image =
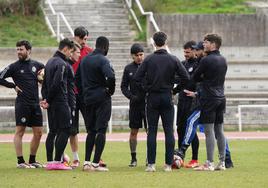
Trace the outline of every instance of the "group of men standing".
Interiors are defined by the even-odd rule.
[[[16,90],[17,94],[15,109],[16,121],[16,132],[14,138],[14,142],[18,161],[17,168],[36,168],[44,166],[35,160],[42,133],[42,115],[40,106],[48,111],[49,132],[46,141],[47,162],[46,169],[51,170],[69,170],[79,166],[80,162],[78,154],[79,110],[81,111],[87,130],[85,161],[83,167],[83,171],[108,171],[106,165],[102,163],[101,156],[105,146],[107,125],[111,115],[111,98],[115,90],[115,74],[110,62],[106,57],[109,50],[109,40],[102,36],[97,38],[94,50],[86,45],[88,31],[83,27],[77,27],[74,32],[74,40],[66,39],[60,41],[58,49],[52,58],[45,65],[30,59],[31,46],[28,41],[22,40],[17,43],[17,53],[19,60],[9,66],[0,73],[0,84]],[[155,172],[156,150],[157,144],[156,140],[159,117],[161,118],[165,136],[165,160],[164,171],[172,171],[172,165],[174,161],[174,154],[175,140],[173,130],[174,109],[173,104],[173,95],[179,92],[178,117],[177,121],[179,141],[179,150],[175,154],[183,162],[186,150],[190,143],[187,135],[188,119],[193,111],[193,102],[198,102],[199,115],[197,119],[203,124],[206,137],[207,159],[205,165],[197,166],[199,170],[225,170],[225,154],[226,140],[223,133],[223,115],[225,108],[224,83],[227,69],[226,60],[220,55],[221,37],[216,34],[207,34],[201,44],[207,56],[197,59],[196,55],[187,49],[201,46],[193,41],[188,42],[184,46],[186,61],[181,63],[178,58],[168,53],[166,48],[167,42],[167,35],[163,32],[156,32],[153,36],[154,44],[156,48],[155,52],[149,55],[144,60],[144,48],[139,44],[132,44],[130,51],[133,62],[125,67],[121,85],[122,93],[130,100],[129,125],[131,129],[129,141],[131,156],[130,168],[137,166],[136,148],[137,144],[137,134],[143,123],[147,133],[147,172]],[[31,144],[29,163],[25,162],[22,153],[22,139],[26,126],[32,127],[34,135]],[[74,160],[71,166],[62,161],[69,137]],[[220,160],[219,164],[214,168],[213,157],[215,137],[219,148]],[[199,141],[194,127],[192,143],[196,147],[193,160],[197,160]],[[42,99],[39,104],[38,87],[38,82],[42,82]],[[14,83],[6,81],[8,77],[13,78]],[[93,160],[90,158],[95,149]],[[44,77],[40,76],[44,68]]]

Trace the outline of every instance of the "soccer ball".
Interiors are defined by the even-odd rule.
[[[44,79],[44,68],[40,70],[39,70],[37,74],[37,78],[39,82],[42,82]]]
[[[172,165],[172,169],[180,169],[183,165],[183,161],[180,156],[176,155],[174,155],[174,159]]]

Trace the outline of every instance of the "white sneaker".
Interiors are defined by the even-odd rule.
[[[163,171],[164,170],[166,172],[171,172],[172,170],[172,169],[171,165],[169,165],[165,164],[164,167]]]
[[[205,164],[202,165],[195,168],[193,169],[196,171],[214,171],[214,163],[209,161],[206,161]]]
[[[26,169],[32,168],[36,168],[36,167],[31,165],[27,163],[19,163],[21,164],[17,164],[17,168],[22,169],[28,168]]]
[[[221,161],[216,165],[215,170],[219,171],[226,170],[225,163],[224,161]]]
[[[156,171],[155,164],[148,164],[148,165],[145,170],[147,172],[155,172]]]
[[[106,167],[101,166],[97,163],[98,164],[94,163],[91,163],[92,167],[93,172],[94,171],[101,172],[107,172],[110,170]]]

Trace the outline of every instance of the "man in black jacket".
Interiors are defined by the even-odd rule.
[[[35,160],[36,155],[42,134],[43,126],[42,114],[41,109],[39,105],[38,88],[38,72],[45,67],[44,65],[36,61],[30,59],[30,55],[32,46],[29,42],[25,40],[21,40],[16,43],[16,49],[19,60],[11,64],[0,73],[0,84],[6,87],[15,89],[17,96],[15,106],[16,128],[14,138],[14,142],[17,158],[18,159],[17,168],[36,168],[43,166]],[[30,151],[29,164],[24,161],[22,149],[22,139],[27,126],[31,127],[33,131],[33,137],[31,143]],[[9,77],[13,78],[14,83],[4,80]]]
[[[124,95],[125,96],[130,100],[129,105],[129,126],[131,130],[129,139],[129,143],[131,154],[131,162],[128,167],[136,167],[137,165],[136,151],[137,143],[137,135],[140,127],[141,129],[142,127],[142,123],[143,121],[146,129],[145,112],[145,98],[144,93],[141,92],[137,87],[133,79],[136,72],[138,68],[141,64],[144,58],[144,50],[143,48],[140,44],[136,43],[131,46],[131,50],[130,50],[132,58],[133,58],[133,62],[127,65],[124,70],[121,85],[121,90]]]
[[[85,57],[80,64],[77,72],[75,78],[78,92],[82,92],[83,98],[86,106],[85,110],[86,112],[86,116],[85,123],[86,121],[87,130],[86,149],[85,160],[83,168],[84,171],[99,171],[103,172],[108,171],[108,168],[100,166],[99,164],[102,153],[104,149],[106,137],[106,132],[111,115],[111,97],[114,93],[115,89],[115,75],[109,60],[105,56],[107,55],[109,48],[109,40],[105,37],[102,36],[97,38],[95,47],[97,48],[90,54]],[[95,145],[95,149],[94,158],[92,162],[90,162],[91,156],[94,147]]]
[[[74,42],[66,38],[60,42],[58,51],[55,54],[47,63],[45,69],[45,77],[43,82],[42,93],[43,99],[40,103],[43,108],[48,110],[49,132],[46,141],[47,160],[48,162],[46,168],[49,170],[69,170],[73,168],[67,166],[63,163],[61,163],[61,159],[67,144],[70,133],[71,124],[72,120],[71,115],[71,109],[70,104],[73,103],[73,107],[75,103],[69,101],[70,97],[70,92],[74,88],[69,87],[70,83],[68,83],[68,76],[69,72],[68,65],[68,60],[74,47]],[[55,157],[53,162],[53,156],[54,144],[55,146]],[[72,97],[74,99],[74,92]],[[68,87],[70,90],[68,92]]]
[[[227,63],[224,57],[220,55],[219,49],[221,45],[222,41],[221,37],[216,34],[207,34],[204,38],[203,47],[204,45],[204,50],[207,54],[207,56],[202,58],[198,67],[195,72],[193,76],[193,80],[200,83],[200,107],[201,111],[200,118],[200,122],[204,125],[206,141],[207,159],[206,163],[195,170],[207,170],[211,171],[216,170],[225,170],[225,137],[223,131],[223,122],[226,103],[224,92],[224,87],[225,77],[227,70]],[[218,165],[214,168],[213,160],[214,154],[215,138],[216,136],[219,153],[219,161]]]
[[[173,161],[173,154],[175,142],[173,131],[174,108],[172,98],[172,90],[175,80],[175,74],[176,72],[181,82],[182,87],[189,81],[189,76],[183,65],[180,62],[175,56],[168,54],[166,47],[167,35],[163,32],[156,32],[153,36],[154,44],[155,42],[156,51],[152,54],[146,57],[144,61],[138,69],[134,78],[138,85],[140,89],[144,89],[147,94],[146,115],[148,123],[147,150],[148,165],[145,171],[148,172],[155,172],[156,146],[156,139],[159,117],[160,115],[161,117],[165,135],[165,144],[166,148],[165,157],[165,165],[164,170],[168,172],[172,170],[171,165]],[[145,79],[145,85],[143,85]]]

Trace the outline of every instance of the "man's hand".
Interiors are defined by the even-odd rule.
[[[192,97],[195,98],[196,97],[196,93],[192,91],[186,90],[187,89],[183,90],[186,94],[186,96]]]
[[[14,87],[16,88],[14,88],[17,94],[23,91],[17,86]]]
[[[49,105],[46,100],[45,98],[44,100],[40,101],[40,106],[44,109],[48,109]]]

